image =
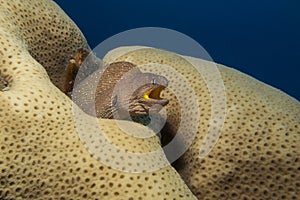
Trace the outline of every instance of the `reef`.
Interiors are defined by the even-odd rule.
[[[178,123],[183,118],[182,108],[185,108],[187,113],[184,117],[187,123],[182,125],[182,139],[187,141],[192,140],[188,149],[174,164],[175,168],[198,199],[299,199],[300,184],[300,104],[297,100],[278,90],[234,69],[211,62],[180,55],[157,49],[146,47],[120,47],[108,53],[104,59],[107,63],[125,60],[131,62],[145,70],[156,72],[165,76],[174,84],[173,89],[166,92],[164,97],[169,99],[171,104],[167,106],[167,123],[161,134],[166,136],[168,142],[178,133]],[[197,99],[200,118],[196,119],[194,113],[194,100],[188,91],[188,87],[192,88]],[[191,135],[193,123],[197,120],[199,121],[195,138]],[[202,146],[207,146],[210,151],[206,153]],[[180,82],[182,75],[187,84]],[[220,74],[214,72],[212,68],[217,68]],[[221,80],[224,84],[216,84]],[[206,138],[208,134],[212,139]],[[185,100],[179,103],[179,99]],[[200,77],[197,68],[201,73]]]
[[[93,157],[80,139],[73,114],[73,108],[77,106],[59,89],[63,87],[63,74],[68,58],[80,48],[87,48],[86,41],[78,28],[53,1],[40,0],[30,1],[19,1],[0,1],[0,70],[1,80],[8,84],[8,89],[0,91],[0,146],[1,150],[0,161],[0,198],[7,199],[136,199],[196,199],[179,175],[166,161],[163,156],[141,162],[141,165],[154,165],[159,162],[165,162],[165,166],[155,171],[135,173],[135,168],[124,168],[120,170],[113,169]],[[126,134],[116,125],[116,121],[99,119],[98,123],[102,130],[94,129],[83,130],[94,135],[105,134],[116,146],[129,152],[140,153],[152,151],[160,148],[160,143],[156,136],[145,139],[130,137]],[[136,167],[134,162],[127,157],[115,158],[108,155],[106,161],[112,160],[116,166],[126,162]],[[147,128],[132,122],[123,122],[129,126],[143,129],[145,133],[151,131]],[[90,117],[83,113],[77,115],[90,121],[98,119]]]
[[[0,199],[117,199],[243,199],[298,199],[300,195],[300,103],[286,94],[233,69],[210,62],[148,47],[126,47],[115,49],[104,58],[105,63],[120,61],[132,62],[142,70],[166,75],[173,86],[179,93],[167,89],[162,95],[171,101],[166,107],[168,118],[165,126],[161,131],[163,145],[168,145],[180,129],[180,142],[189,144],[183,155],[171,166],[168,162],[169,157],[163,153],[159,138],[147,127],[133,122],[94,118],[84,113],[63,93],[65,69],[68,63],[68,59],[80,49],[90,49],[82,33],[75,24],[53,1],[43,0],[0,0],[0,172]],[[120,124],[133,130],[138,130],[151,137],[143,138],[130,135],[120,128]],[[170,70],[178,73],[189,87],[179,84],[178,76],[173,76]],[[118,150],[102,145],[105,136]],[[219,76],[210,73],[213,66],[217,66]],[[188,113],[192,113],[197,109],[201,110],[199,117]],[[197,125],[195,135],[191,135],[193,124]],[[193,65],[197,66],[202,70],[200,76]],[[184,118],[185,123],[178,127],[178,122]],[[209,84],[220,82],[221,79],[224,86]],[[151,157],[150,152],[159,152]],[[195,98],[191,95],[190,90],[194,92]],[[169,66],[164,69],[161,65]],[[126,152],[119,155],[119,151]],[[110,167],[107,163],[114,163]],[[220,92],[225,92],[223,97]]]

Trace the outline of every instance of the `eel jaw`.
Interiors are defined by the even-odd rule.
[[[161,92],[167,87],[163,85],[148,85],[142,89],[139,90],[139,94],[135,100],[131,101],[131,104],[129,108],[129,112],[131,116],[138,116],[147,115],[151,113],[159,113],[160,110],[169,103],[169,100],[161,97]]]
[[[131,117],[135,117],[149,115],[150,113],[154,114],[155,113],[159,113],[161,109],[169,103],[169,100],[161,97],[161,92],[167,87],[160,85],[153,85],[147,84],[135,91],[135,92],[131,97],[129,101],[129,107],[124,106],[124,112],[128,112]]]
[[[168,105],[169,101],[168,99],[161,98],[161,93],[165,88],[164,86],[158,85],[158,86],[145,92],[143,96],[143,99],[147,102],[154,105],[154,104],[158,104],[162,106]]]
[[[169,100],[161,97],[161,93],[168,85],[168,81],[165,77],[153,74],[148,73],[144,73],[143,76],[139,76],[139,79],[135,80],[136,81],[140,84],[146,82],[146,84],[142,85],[136,89],[132,95],[130,95],[130,101],[129,99],[130,104],[128,110],[131,116],[136,116],[147,115],[151,113],[159,113],[160,110],[169,103]]]

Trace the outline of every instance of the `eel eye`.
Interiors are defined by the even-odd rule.
[[[157,83],[156,79],[155,78],[151,80],[151,84],[154,85],[158,84]]]

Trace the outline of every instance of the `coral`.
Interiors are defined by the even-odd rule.
[[[20,1],[14,0],[13,1],[1,0],[0,5],[1,18],[0,19],[2,29],[5,29],[8,34],[13,35],[19,40],[20,40],[32,57],[46,69],[51,80],[54,84],[61,89],[63,86],[64,70],[67,65],[69,57],[77,52],[80,48],[89,49],[89,47],[82,33],[74,23],[54,2],[45,0],[39,1],[36,0],[32,1],[24,0]]]
[[[94,118],[85,114],[63,93],[64,71],[69,59],[80,49],[90,49],[81,32],[76,26],[53,1],[41,0],[0,0],[0,176],[0,199],[156,199],[260,199],[297,199],[300,195],[300,106],[299,102],[280,91],[271,87],[233,69],[207,61],[178,55],[170,52],[144,47],[126,47],[115,49],[105,57],[104,62],[125,61],[138,65],[143,70],[165,75],[170,80],[170,88],[163,93],[164,97],[169,98],[171,103],[166,107],[168,116],[166,124],[162,131],[162,140],[165,147],[179,135],[174,147],[166,150],[167,158],[172,160],[167,151],[177,154],[184,145],[189,145],[187,151],[171,167],[161,149],[159,140],[150,129],[133,122],[107,120]],[[153,137],[137,138],[127,134],[120,126],[129,128],[133,134],[137,129],[141,133]],[[102,145],[107,138],[113,145]],[[220,74],[211,73],[216,66]],[[201,72],[201,76],[193,66],[198,66]],[[194,136],[193,127],[197,128]]]
[[[85,40],[81,33],[71,20],[60,9],[54,2],[43,0],[0,0],[0,74],[1,78],[0,103],[0,199],[110,199],[196,199],[175,170],[166,161],[164,155],[146,160],[137,163],[129,157],[120,157],[110,154],[110,148],[103,156],[106,162],[114,162],[117,168],[124,162],[128,164],[120,170],[110,167],[103,163],[100,157],[92,156],[90,151],[80,139],[92,135],[86,139],[92,143],[103,135],[110,140],[121,151],[143,154],[160,149],[160,143],[156,136],[145,139],[137,138],[128,135],[119,128],[116,121],[93,118],[78,110],[77,116],[80,120],[76,122],[73,111],[77,108],[67,96],[59,90],[63,76],[65,60],[79,48],[88,48]],[[166,163],[163,167],[155,171],[135,173],[141,168],[154,165],[160,163]],[[149,129],[133,122],[121,122],[134,129],[141,129],[145,133],[152,133]],[[99,126],[89,123],[93,121]],[[100,151],[104,146],[97,147]]]
[[[123,61],[132,62],[146,71],[153,71],[158,74],[165,75],[178,91],[184,91],[192,88],[196,95],[199,107],[199,123],[196,136],[188,149],[174,165],[189,187],[198,199],[212,200],[217,199],[250,199],[254,200],[271,199],[299,199],[300,189],[300,103],[286,94],[233,69],[207,61],[183,56],[157,49],[142,47],[121,47],[112,51],[104,58],[104,62]],[[171,141],[178,128],[182,115],[182,109],[186,109],[189,113],[187,121],[195,121],[194,108],[190,106],[193,102],[189,93],[179,92],[179,93],[169,90],[164,93],[164,97],[170,99],[170,103],[167,107],[168,117],[166,126],[161,135],[167,137],[167,141]],[[201,156],[200,152],[205,136],[213,130],[217,131],[218,121],[222,121],[221,117],[213,121],[212,116],[216,111],[219,116],[225,115],[224,122],[220,130],[221,135],[212,149],[206,156]],[[182,134],[189,140],[191,123],[182,124],[184,130]],[[216,76],[210,70],[216,66],[221,76]],[[180,76],[184,77],[188,84],[186,85],[180,82]],[[225,85],[213,85],[219,81],[221,77]],[[201,69],[201,76],[195,69],[192,64]],[[220,95],[222,88],[225,92],[225,98]],[[180,98],[186,101],[178,102]],[[170,71],[175,70],[175,75]],[[207,80],[214,84],[208,84]],[[219,93],[213,93],[215,89]],[[211,101],[215,94],[216,98]],[[222,104],[225,100],[226,104]]]

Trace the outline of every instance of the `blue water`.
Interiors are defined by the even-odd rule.
[[[80,28],[86,37],[92,48],[109,37],[126,30],[141,27],[162,27],[176,30],[185,34],[191,37],[201,44],[209,53],[214,61],[235,68],[283,91],[300,100],[300,1],[296,0],[291,0],[287,1],[283,0],[243,1],[237,0],[223,1],[219,0],[201,1],[163,0],[142,1],[142,0],[119,1],[113,0],[101,1],[93,0],[77,1],[55,0]]]

